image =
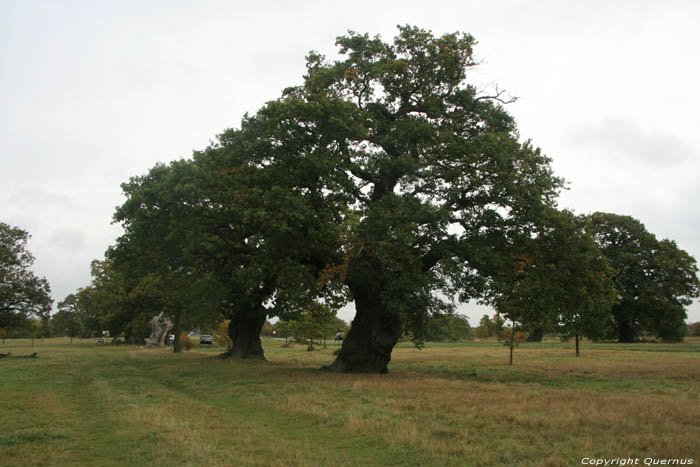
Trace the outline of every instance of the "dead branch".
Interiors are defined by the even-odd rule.
[[[38,355],[35,351],[33,354],[27,355],[18,355],[12,356],[11,352],[4,354],[0,353],[0,358],[37,358]]]

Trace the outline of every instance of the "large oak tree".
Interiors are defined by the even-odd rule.
[[[340,236],[343,229],[342,209],[327,180],[319,176],[324,160],[307,150],[316,144],[307,137],[303,128],[288,128],[280,124],[274,101],[255,115],[244,118],[240,130],[227,130],[206,150],[195,154],[193,162],[202,174],[197,203],[202,209],[196,216],[201,241],[194,249],[194,256],[204,269],[212,274],[226,291],[221,311],[230,322],[228,331],[233,344],[223,357],[265,358],[259,336],[266,319],[272,316],[291,318],[323,297],[329,305],[339,299],[338,290],[329,283],[336,277],[334,265],[341,257],[338,253]]]
[[[561,181],[552,175],[548,159],[527,142],[521,143],[512,117],[502,108],[501,93],[483,94],[467,82],[468,73],[477,66],[473,56],[474,38],[464,34],[447,34],[438,38],[419,28],[401,27],[392,44],[352,32],[336,40],[343,58],[330,63],[317,53],[309,54],[304,85],[287,89],[280,101],[269,104],[264,111],[278,121],[276,128],[304,134],[309,145],[299,148],[299,158],[324,158],[326,168],[318,174],[343,194],[354,219],[342,251],[346,257],[344,281],[354,300],[357,315],[336,359],[329,369],[345,372],[386,372],[393,348],[401,334],[402,323],[422,322],[421,315],[444,312],[452,304],[443,297],[473,298],[483,292],[494,261],[503,246],[519,240],[538,219],[544,207],[553,205]]]
[[[286,89],[280,99],[269,102],[254,115],[245,117],[240,129],[224,132],[214,144],[180,167],[196,173],[191,185],[176,177],[154,182],[151,174],[124,186],[129,198],[116,216],[127,228],[126,239],[150,238],[157,241],[144,252],[164,250],[163,271],[182,271],[194,262],[212,273],[228,292],[222,306],[227,307],[233,345],[229,355],[263,357],[258,335],[266,316],[295,311],[319,297],[328,303],[349,293],[358,312],[331,370],[353,372],[385,372],[404,325],[420,325],[426,316],[451,310],[454,297],[465,300],[482,295],[506,251],[527,236],[546,208],[552,207],[561,181],[552,175],[548,159],[527,142],[521,142],[513,119],[502,107],[501,93],[483,94],[467,82],[467,73],[475,67],[472,36],[450,33],[439,38],[418,28],[402,27],[393,43],[352,33],[337,39],[343,59],[330,63],[317,53],[309,54],[304,85]],[[177,206],[168,207],[175,196]]]
[[[145,175],[133,178],[122,187],[128,200],[116,211],[115,218],[126,230],[108,254],[115,266],[119,267],[128,283],[129,295],[149,298],[154,305],[171,313],[178,331],[182,316],[201,320],[202,315],[219,314],[230,321],[229,332],[232,344],[223,357],[264,358],[259,332],[268,316],[291,316],[323,295],[329,304],[335,301],[334,295],[323,291],[336,289],[325,284],[334,278],[333,257],[340,258],[338,240],[343,225],[339,209],[311,157],[301,158],[299,148],[309,144],[289,131],[276,129],[277,122],[262,111],[244,119],[240,130],[227,130],[206,150],[195,153],[193,159],[176,161],[168,165],[157,165]]]

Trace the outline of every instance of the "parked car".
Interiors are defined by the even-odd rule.
[[[167,340],[167,344],[170,345],[174,344],[175,337],[174,334],[169,334]]]
[[[213,340],[211,335],[202,335],[200,338],[200,345],[213,345]]]

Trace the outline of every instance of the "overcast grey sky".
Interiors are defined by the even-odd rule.
[[[479,42],[475,52],[483,64],[471,79],[482,84],[494,82],[520,99],[508,107],[520,126],[520,133],[553,158],[555,173],[570,181],[570,189],[562,195],[560,205],[582,213],[603,211],[634,216],[660,238],[671,238],[696,258],[700,257],[700,130],[700,69],[697,48],[700,43],[700,1],[411,1],[299,2],[173,1],[60,1],[0,0],[0,221],[26,229],[33,237],[28,246],[37,258],[34,271],[50,280],[56,301],[90,282],[89,262],[101,257],[120,231],[109,223],[115,207],[123,202],[119,184],[159,163],[190,156],[193,149],[200,149],[225,128],[237,126],[244,112],[255,112],[265,101],[277,98],[283,88],[302,82],[306,52],[314,49],[331,57],[335,55],[334,38],[350,29],[391,40],[398,24],[416,25],[439,34],[457,31],[471,32]],[[472,325],[485,310],[466,306]],[[696,302],[689,311],[690,321],[700,321],[700,305]]]

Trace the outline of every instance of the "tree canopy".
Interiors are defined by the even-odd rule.
[[[495,277],[490,291],[495,295],[492,302],[504,317],[521,324],[533,324],[537,327],[548,321],[558,323],[560,333],[576,337],[577,343],[580,336],[593,338],[601,336],[611,307],[616,299],[612,269],[590,233],[592,227],[586,218],[567,211],[550,210],[539,225],[532,230],[530,238],[522,243],[522,250],[516,249],[512,258],[512,266],[503,268]]]
[[[392,42],[352,32],[337,38],[340,58],[331,62],[315,51],[308,54],[303,84],[288,88],[252,115],[245,115],[239,128],[224,130],[208,148],[195,152],[193,158],[159,165],[122,186],[127,199],[114,216],[126,231],[107,255],[105,282],[138,307],[124,306],[117,315],[135,322],[150,310],[168,310],[176,318],[198,320],[208,313],[213,323],[226,319],[232,343],[226,357],[264,358],[259,336],[267,317],[279,316],[283,321],[313,317],[312,310],[335,310],[350,299],[355,301],[356,316],[330,371],[386,373],[395,342],[406,331],[420,339],[429,324],[451,322],[457,302],[475,299],[491,303],[516,323],[559,324],[567,334],[594,336],[615,299],[611,277],[622,303],[629,303],[622,272],[626,266],[617,260],[596,217],[587,219],[556,209],[556,199],[564,181],[553,175],[549,159],[528,141],[522,141],[513,118],[505,111],[502,92],[481,92],[469,81],[477,65],[473,51],[475,38],[459,32],[438,37],[417,27],[403,26]],[[684,305],[698,292],[693,258],[666,240],[657,244],[649,260],[660,273],[645,290],[644,302],[653,309],[680,316]],[[662,330],[668,321],[654,321],[660,311],[636,320],[637,326]]]
[[[40,278],[30,269],[36,258],[27,250],[27,245],[30,235],[24,230],[0,222],[0,328],[20,327],[33,318],[48,319],[52,303],[50,295],[50,286],[46,278]]]
[[[646,332],[668,340],[681,340],[685,333],[685,309],[700,292],[700,282],[697,276],[698,269],[695,258],[679,248],[675,242],[667,239],[659,241],[640,221],[629,216],[597,212],[590,216],[596,240],[615,272],[614,281],[618,297],[609,317],[613,335],[621,342],[632,342]]]
[[[201,319],[207,310],[193,304],[198,301],[206,303],[205,297],[212,297],[211,289],[206,286],[208,276],[200,271],[194,261],[192,243],[202,241],[197,236],[197,192],[195,188],[197,174],[189,161],[176,161],[168,165],[158,164],[144,176],[132,177],[128,183],[121,184],[127,201],[115,211],[114,220],[120,223],[125,231],[108,253],[109,266],[120,280],[123,289],[127,291],[131,310],[137,310],[137,322],[146,322],[163,310],[174,322],[173,333],[178,337],[182,332],[183,318],[189,316],[193,305]],[[180,352],[180,340],[175,338],[174,351]],[[211,323],[219,321],[212,318]]]
[[[422,29],[405,26],[391,44],[353,32],[336,40],[344,59],[329,63],[316,52],[309,53],[304,84],[286,89],[280,97],[244,119],[239,130],[227,130],[207,149],[195,154],[194,159],[161,166],[123,186],[127,200],[114,217],[127,231],[113,252],[134,251],[132,265],[145,258],[160,277],[207,270],[227,292],[221,303],[225,318],[231,319],[232,356],[262,356],[258,335],[267,315],[298,311],[318,299],[329,305],[353,298],[357,314],[335,362],[329,368],[338,371],[386,372],[392,349],[405,326],[422,327],[426,316],[452,312],[456,300],[483,296],[501,252],[528,237],[530,228],[538,223],[544,209],[553,207],[562,181],[552,175],[549,160],[528,142],[521,143],[513,119],[502,107],[501,94],[485,95],[467,82],[467,73],[477,65],[473,57],[474,38],[463,33],[436,37]]]
[[[244,119],[241,130],[227,130],[206,150],[195,154],[192,160],[156,166],[145,176],[134,177],[122,187],[128,200],[116,211],[115,221],[121,223],[126,231],[108,255],[124,274],[131,290],[140,289],[140,296],[152,298],[154,307],[169,310],[177,322],[180,315],[200,320],[206,314],[229,320],[229,332],[232,344],[225,355],[246,358],[264,358],[259,336],[266,317],[298,313],[321,296],[331,305],[344,294],[326,293],[338,289],[329,285],[334,276],[333,259],[339,257],[337,240],[342,229],[342,220],[333,195],[326,193],[325,181],[315,176],[314,163],[299,158],[293,147],[304,142],[289,141],[278,146],[269,119],[262,113]]]
[[[521,143],[512,117],[502,108],[500,96],[480,94],[466,79],[476,65],[473,55],[474,38],[465,34],[447,34],[438,38],[420,28],[401,27],[392,44],[352,32],[337,39],[342,59],[331,63],[315,52],[307,58],[307,74],[304,85],[286,90],[281,101],[267,107],[279,115],[280,124],[305,129],[310,138],[318,139],[312,153],[327,160],[326,178],[336,181],[357,221],[352,224],[344,247],[347,260],[345,283],[354,298],[357,315],[331,370],[386,372],[392,349],[400,335],[403,321],[420,323],[424,315],[447,311],[454,305],[442,297],[472,298],[481,294],[499,245],[516,242],[538,218],[544,206],[553,206],[561,181],[552,175],[549,159],[527,142]]]

